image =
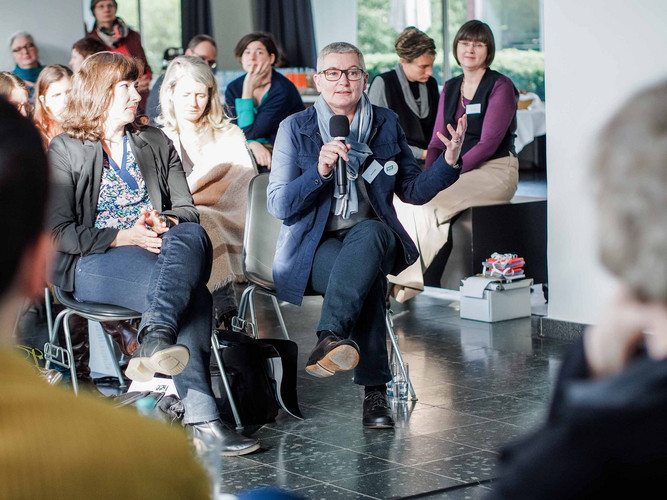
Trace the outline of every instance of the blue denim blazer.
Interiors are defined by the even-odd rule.
[[[283,221],[273,265],[273,275],[279,299],[300,305],[309,280],[314,255],[324,231],[333,197],[334,183],[321,177],[317,169],[319,155],[323,142],[319,132],[315,108],[311,107],[285,119],[280,125],[274,146],[268,193],[268,211]],[[442,155],[431,168],[422,172],[409,148],[405,135],[399,124],[397,115],[388,109],[373,106],[373,122],[369,145],[373,152],[364,163],[364,169],[376,160],[382,165],[391,160],[398,164],[398,173],[392,176],[381,171],[370,184],[365,181],[370,202],[380,220],[391,228],[401,243],[392,274],[397,274],[418,259],[418,250],[398,219],[393,204],[394,193],[404,202],[417,205],[424,204],[457,180],[460,170],[447,165]]]

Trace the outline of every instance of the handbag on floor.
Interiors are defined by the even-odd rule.
[[[217,334],[220,345],[220,355],[231,387],[231,391],[242,423],[246,431],[254,432],[264,424],[274,421],[280,408],[299,420],[303,418],[299,408],[296,387],[296,372],[298,348],[293,341],[281,339],[254,339],[244,334],[218,329]],[[211,375],[213,391],[222,419],[232,425],[236,425],[214,354],[211,355]]]

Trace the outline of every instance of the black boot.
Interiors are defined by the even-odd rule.
[[[189,361],[189,350],[185,345],[175,344],[177,334],[167,327],[150,325],[144,328],[139,336],[139,347],[135,352],[127,367],[125,374],[132,380],[143,382],[151,380],[156,372],[172,376],[181,373]]]
[[[105,332],[110,335],[119,348],[122,353],[128,356],[132,356],[139,346],[138,339],[138,333],[137,328],[130,323],[130,321],[109,321],[105,322],[99,322]]]
[[[195,448],[200,454],[211,449],[216,446],[220,446],[220,454],[223,456],[238,456],[251,453],[259,449],[260,445],[257,439],[248,438],[236,432],[219,419],[211,421],[186,425],[187,430],[193,441]]]
[[[367,428],[377,429],[394,428],[394,422],[391,414],[391,410],[388,404],[386,390],[386,385],[383,390],[377,387],[369,388],[365,391],[365,395],[363,403],[363,426]]]

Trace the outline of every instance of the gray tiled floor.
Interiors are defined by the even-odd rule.
[[[418,402],[395,408],[397,424],[395,430],[363,430],[361,423],[361,404],[363,389],[353,384],[349,375],[342,374],[326,379],[309,378],[302,369],[314,343],[321,298],[308,297],[301,308],[286,304],[281,305],[291,337],[299,346],[300,373],[298,379],[299,401],[306,420],[300,421],[281,413],[276,421],[256,432],[262,443],[261,451],[242,458],[224,458],[222,492],[232,493],[262,485],[283,487],[311,499],[395,498],[433,492],[425,498],[480,499],[494,486],[491,482],[477,483],[495,477],[495,457],[501,444],[520,435],[539,423],[544,416],[551,388],[567,344],[535,337],[529,318],[492,324],[461,320],[458,313],[458,302],[444,298],[440,292],[428,291],[406,305],[394,304],[396,332],[418,396]],[[257,302],[261,336],[281,336],[268,299],[259,298]]]

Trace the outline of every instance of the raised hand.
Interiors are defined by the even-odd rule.
[[[439,139],[442,141],[446,148],[444,156],[446,162],[450,165],[454,165],[458,162],[467,126],[467,115],[464,114],[458,121],[456,130],[449,124],[446,125],[452,139],[447,139],[447,137],[438,131],[436,132]]]

